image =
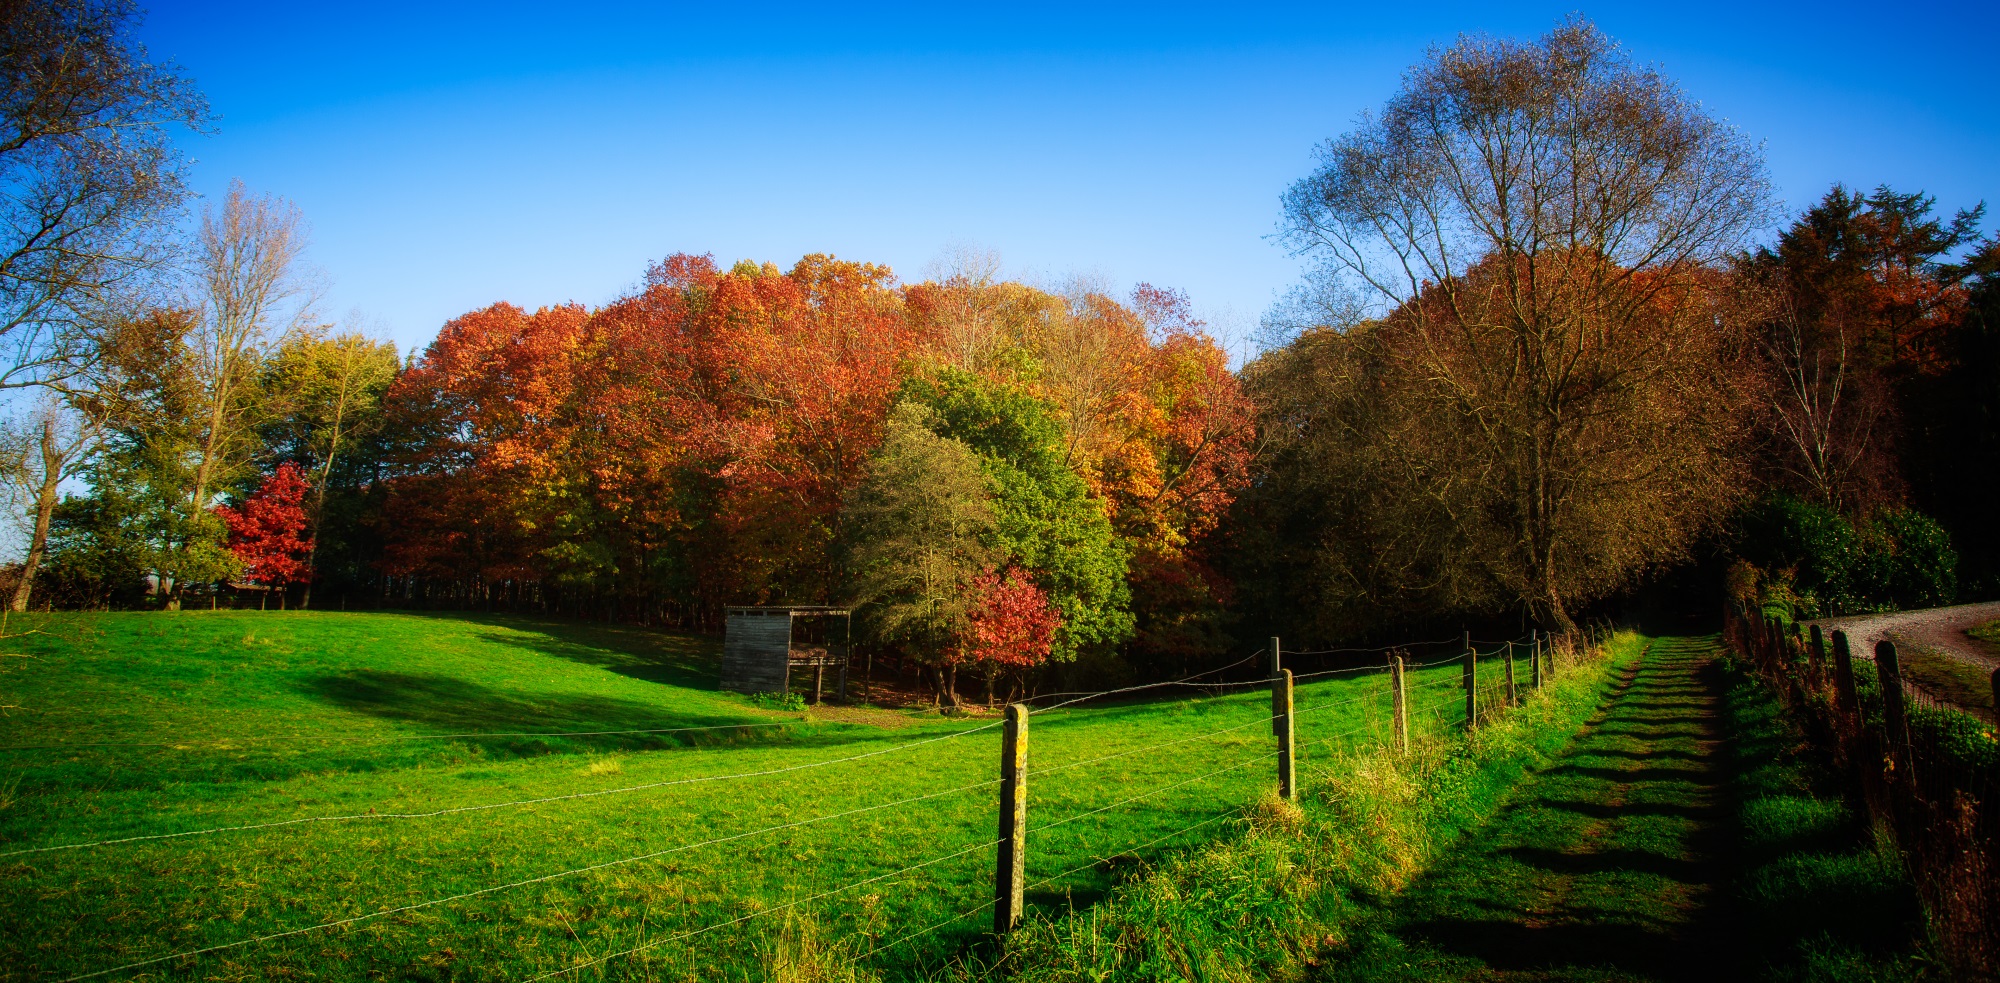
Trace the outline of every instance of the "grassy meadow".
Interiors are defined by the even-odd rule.
[[[6,883],[0,977],[17,980],[112,979],[525,979],[595,961],[565,979],[762,979],[828,948],[885,979],[927,978],[980,942],[991,915],[974,909],[990,899],[998,718],[841,708],[788,713],[715,688],[716,639],[628,629],[501,618],[314,612],[59,614],[6,641],[0,677],[0,876]],[[1275,785],[1267,693],[1253,688],[1224,695],[1177,689],[1173,698],[1040,712],[1031,724],[1030,909],[1044,917],[1094,903],[1149,862],[1221,834]],[[1296,700],[1305,781],[1388,733],[1388,676],[1373,671],[1302,681]],[[1411,703],[1418,733],[1453,733],[1463,713],[1456,663],[1412,673]],[[101,841],[257,825],[264,827],[111,843]],[[215,946],[199,956],[150,961]]]

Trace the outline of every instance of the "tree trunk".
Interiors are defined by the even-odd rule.
[[[56,505],[61,477],[60,468],[45,467],[37,499],[36,515],[29,549],[24,560],[19,582],[12,598],[10,608],[11,612],[27,612],[31,597],[32,584],[46,550],[53,509]]]

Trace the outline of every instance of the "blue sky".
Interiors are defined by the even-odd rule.
[[[425,345],[447,318],[490,303],[601,303],[632,287],[650,261],[677,250],[788,263],[809,251],[886,263],[911,280],[954,243],[997,250],[1009,275],[1052,281],[1080,273],[1122,290],[1141,280],[1186,290],[1227,339],[1240,340],[1300,266],[1269,240],[1284,187],[1309,169],[1312,148],[1391,95],[1404,68],[1460,32],[1537,36],[1575,7],[1569,4],[1006,6],[506,5],[155,3],[140,33],[154,56],[176,60],[210,96],[219,132],[187,139],[197,191],[217,195],[232,178],[298,202],[315,230],[312,258],[332,285],[324,306],[408,347]],[[2000,114],[1994,99],[2000,18],[1992,4],[1679,4],[1580,8],[1642,60],[1659,65],[1714,111],[1764,143],[1779,195],[1793,208],[1809,204],[1833,182],[1927,189],[1947,208],[2000,196]]]

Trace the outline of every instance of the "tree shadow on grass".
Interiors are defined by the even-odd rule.
[[[312,677],[299,684],[304,692],[348,711],[410,723],[450,735],[506,735],[465,737],[492,750],[524,755],[569,751],[641,750],[724,744],[797,743],[792,722],[746,717],[662,712],[659,707],[635,701],[584,694],[525,694],[508,692],[452,676],[361,669]],[[640,730],[677,732],[553,735],[569,732]]]
[[[478,616],[436,614],[422,616],[505,629],[478,633],[479,640],[602,668],[630,678],[691,689],[714,691],[718,689],[721,639],[689,633],[658,631],[630,626],[488,615]]]

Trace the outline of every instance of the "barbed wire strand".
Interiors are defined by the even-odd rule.
[[[1176,680],[1144,684],[1101,691],[1089,692],[1070,691],[1051,694],[1039,694],[1021,702],[1030,704],[1035,713],[1045,713],[1073,704],[1103,697],[1168,686],[1188,684],[1202,676],[1227,671],[1250,662],[1265,654],[1266,649],[1261,649],[1236,662],[1219,668],[1207,670]],[[1043,708],[1033,708],[1032,700],[1072,695],[1077,698]],[[1227,685],[1223,684],[1193,684],[1198,685]]]
[[[886,951],[913,939],[919,939],[925,935],[929,935],[955,921],[961,921],[972,915],[977,915],[981,911],[985,911],[990,907],[994,907],[993,901],[984,901],[984,902],[964,910],[948,918],[918,930],[888,943],[883,943],[853,958],[858,964],[865,959],[869,959],[881,951]],[[1187,825],[1160,837],[1155,837],[1143,843],[1137,843],[1123,848],[1127,851],[1134,851],[1134,849],[1145,849],[1163,841],[1167,841],[1185,833],[1191,833],[1219,819],[1227,819],[1232,815],[1236,815],[1240,809],[1228,809],[1228,811],[1222,811],[1222,813],[1217,813],[1193,825]],[[1089,863],[1085,863],[1080,867],[1073,867],[1053,877],[1045,877],[1039,881],[1035,881],[1026,887],[1022,887],[1022,891],[1033,891],[1038,887],[1045,887],[1073,873],[1080,873],[1080,871],[1086,871],[1102,862],[1102,857],[1095,859]]]
[[[1094,764],[1139,753],[1215,737],[1249,728],[1269,724],[1269,717],[1261,716],[1246,723],[1204,732],[1193,736],[1114,753],[1080,761],[1067,763],[1029,772],[1030,778]]]
[[[898,876],[998,845],[1001,840],[992,840],[963,850],[849,884],[815,895],[750,913],[734,919],[649,942],[529,978],[523,983],[533,983],[597,965],[664,945],[684,940],[712,931],[733,926],[767,914],[782,911],[839,894],[852,889]]]
[[[171,954],[67,978],[60,983],[72,983],[181,958],[187,958],[353,924],[382,917],[436,906],[575,875],[658,858],[718,844],[900,806],[1000,784],[999,778],[988,781],[894,801],[701,841],[641,855],[608,861],[480,889],[309,926]]]
[[[1076,814],[1029,829],[1031,833],[1054,828],[1095,815],[1181,787],[1278,756],[1281,752],[1273,751],[1251,757],[1232,765],[1178,782],[1153,789],[1086,812]]]
[[[303,824],[368,820],[419,819],[504,808],[583,799],[675,786],[773,776],[841,764],[909,749],[1000,727],[1005,721],[994,722],[926,739],[855,755],[759,771],[685,778],[600,790],[410,813],[370,813],[307,817],[263,823],[218,827],[196,830],[105,839],[97,841],[0,851],[0,857],[92,848],[111,845],[283,827]]]

